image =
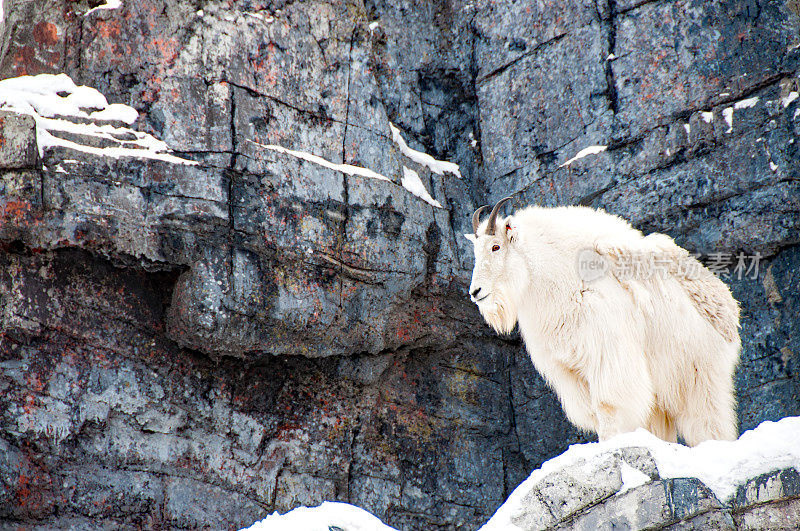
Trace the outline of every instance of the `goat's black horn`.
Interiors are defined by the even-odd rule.
[[[484,209],[488,208],[488,205],[484,205],[477,209],[474,213],[472,218],[473,232],[477,235],[479,225],[480,221],[480,215]]]
[[[490,235],[495,234],[495,225],[497,216],[499,212],[500,208],[504,203],[513,199],[512,197],[507,197],[500,200],[493,208],[489,217],[485,234]]]

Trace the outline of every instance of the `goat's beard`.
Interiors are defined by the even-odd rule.
[[[516,308],[503,297],[499,297],[492,295],[485,303],[479,304],[479,311],[486,321],[497,333],[508,334],[513,330],[517,322],[517,315]]]

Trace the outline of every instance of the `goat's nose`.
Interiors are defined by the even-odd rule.
[[[472,297],[477,297],[477,296],[481,290],[480,286],[479,288],[474,289],[471,293]]]

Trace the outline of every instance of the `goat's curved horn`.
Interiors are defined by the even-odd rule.
[[[480,222],[480,215],[484,209],[488,208],[488,205],[484,205],[477,209],[474,213],[472,219],[473,232],[477,235],[478,229]]]
[[[500,208],[504,203],[513,199],[512,197],[507,197],[500,200],[494,207],[491,212],[489,217],[485,234],[490,235],[495,234],[495,225],[497,216],[499,212]]]

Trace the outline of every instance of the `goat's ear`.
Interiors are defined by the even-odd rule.
[[[502,233],[505,236],[506,240],[512,243],[516,240],[516,236],[515,232],[512,227],[511,219],[510,217],[503,220]]]
[[[476,240],[476,236],[475,234],[465,233],[464,236],[474,244]]]

